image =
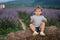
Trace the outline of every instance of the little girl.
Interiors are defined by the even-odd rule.
[[[45,26],[45,22],[46,24],[47,20],[42,14],[42,9],[39,7],[35,8],[34,11],[35,15],[31,16],[30,27],[30,28],[33,32],[33,35],[38,35],[38,31],[40,30],[40,35],[46,36],[45,35],[44,30]]]

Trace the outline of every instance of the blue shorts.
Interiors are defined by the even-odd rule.
[[[40,32],[40,27],[36,27],[36,31],[39,32]]]

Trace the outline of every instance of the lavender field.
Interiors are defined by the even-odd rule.
[[[16,31],[22,29],[21,25],[18,20],[19,19],[18,14],[15,10],[9,9],[4,9],[0,10],[0,35],[5,34]]]
[[[43,9],[43,15],[48,19],[48,23],[45,25],[49,26],[53,25],[58,27],[59,28],[60,28],[59,23],[60,25],[60,10],[56,9]],[[18,12],[25,12],[30,16],[32,16],[34,14],[33,10],[34,12],[34,8],[17,8],[19,9],[14,9]],[[21,15],[24,17],[23,15],[25,14]],[[28,17],[28,19],[29,19],[29,18]]]
[[[18,21],[20,13],[18,16],[18,12],[25,12],[30,16],[32,16],[34,14],[33,10],[34,12],[34,8],[8,8],[0,10],[0,20],[8,19],[8,20],[13,22],[17,25],[18,25]],[[60,22],[60,17],[59,19],[60,15],[60,10],[56,9],[43,9],[43,15],[48,19],[53,19],[59,22]],[[22,14],[22,16],[23,16],[23,15]]]
[[[2,10],[3,13],[2,14],[0,13],[0,19],[8,18],[10,21],[14,21],[15,23],[19,23],[17,22],[18,20],[18,12],[25,12],[30,15],[30,16],[34,14],[33,10],[35,9],[33,8],[9,8],[11,9],[6,9],[0,10],[1,13]],[[43,9],[43,15],[46,17],[50,19],[50,18],[54,19],[58,21],[60,21],[60,17],[59,19],[60,15],[60,10],[56,9]]]
[[[29,26],[29,20],[31,15],[32,16],[34,13],[33,11],[34,11],[34,8],[6,8],[6,9],[2,9],[0,10],[0,28],[4,28],[5,29],[5,27],[7,27],[7,30],[6,31],[1,31],[2,29],[0,30],[1,32],[0,32],[1,35],[3,32],[6,34],[6,33],[9,33],[9,30],[11,33],[12,29],[8,27],[13,27],[13,31],[19,30],[22,29],[21,24],[19,23],[19,19],[21,19],[22,17],[23,21],[27,25],[27,27]],[[59,27],[60,25],[59,25],[60,24],[60,10],[57,9],[43,9],[43,14],[48,19],[48,23],[46,24],[47,26],[51,26],[51,25],[57,26],[59,29],[60,27]],[[16,27],[18,27],[16,28]],[[19,24],[20,24],[20,25]],[[15,29],[14,29],[15,28]]]
[[[60,15],[60,10],[58,9],[43,9],[43,15],[46,17],[55,19],[60,21],[60,17],[59,19]],[[24,12],[28,12],[26,13],[30,15],[30,16],[34,14],[33,10],[34,12],[34,8],[14,8],[16,9],[11,9],[16,11],[19,12],[19,11]]]

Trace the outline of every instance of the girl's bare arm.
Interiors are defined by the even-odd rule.
[[[44,20],[42,21],[46,23],[47,23],[47,19],[46,19]]]
[[[31,19],[30,21],[31,25],[34,21],[34,19]]]

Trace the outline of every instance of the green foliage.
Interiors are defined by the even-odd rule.
[[[23,30],[22,29],[20,22],[17,27],[16,24],[15,24],[11,21],[7,20],[9,19],[3,19],[5,20],[0,20],[0,35],[5,35],[11,32],[15,32],[19,30]]]
[[[3,19],[5,20],[1,20],[0,24],[0,28],[4,29],[11,28],[15,27],[16,26],[13,22],[8,20],[9,19]]]
[[[57,21],[53,19],[48,19],[47,17],[47,22],[46,26],[56,25]]]
[[[28,28],[30,21],[30,16],[25,12],[19,12],[18,15],[19,13],[19,18],[22,19],[22,20],[26,25]]]
[[[47,18],[47,21],[46,26],[53,26],[51,25],[58,27],[56,28],[60,28],[60,22],[57,21],[57,20],[50,18],[51,19]]]

